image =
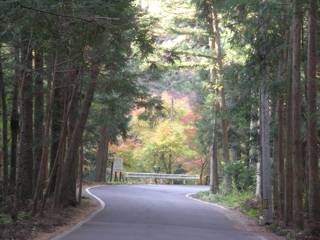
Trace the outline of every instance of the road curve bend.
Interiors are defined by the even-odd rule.
[[[90,192],[106,203],[106,207],[81,225],[70,232],[54,239],[58,240],[260,240],[261,237],[245,231],[236,227],[234,222],[229,219],[214,206],[195,201],[186,197],[187,193],[200,191],[208,189],[205,187],[196,186],[170,185],[111,185],[92,188]]]

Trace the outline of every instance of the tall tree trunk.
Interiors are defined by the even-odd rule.
[[[40,197],[44,197],[43,202],[45,201],[46,196],[42,196],[45,188],[45,182],[47,174],[48,165],[49,149],[49,137],[50,133],[51,113],[52,113],[51,108],[53,100],[53,93],[52,88],[54,88],[54,78],[52,80],[48,77],[48,82],[46,100],[47,104],[46,109],[44,121],[43,138],[43,142],[42,146],[41,157],[39,165],[39,172],[38,172],[36,181],[34,194],[33,199],[33,205],[32,214],[34,215],[37,211],[37,207],[38,201]],[[52,69],[52,75],[54,76],[54,69]]]
[[[284,215],[285,221],[285,225],[288,226],[292,223],[293,215],[293,185],[292,181],[293,175],[293,150],[292,127],[292,116],[291,118],[292,112],[292,77],[291,73],[292,69],[292,46],[291,48],[292,40],[292,24],[291,26],[290,36],[288,39],[288,51],[286,67],[286,71],[288,74],[288,88],[287,111],[287,121],[286,148],[285,171],[285,217]]]
[[[290,214],[286,214],[286,208],[288,205],[288,210],[290,210],[290,204],[286,204],[287,193],[286,192],[286,180],[289,181],[292,169],[290,169],[291,163],[290,165],[291,159],[290,155],[291,153],[291,147],[287,144],[290,140],[288,138],[286,142],[286,124],[291,119],[286,120],[286,117],[290,116],[290,109],[287,105],[291,101],[285,102],[285,95],[280,94],[277,111],[278,133],[279,148],[278,155],[278,163],[276,167],[276,171],[278,172],[278,219],[282,222],[286,222],[286,216],[290,218]],[[289,59],[290,61],[289,47],[285,47],[282,51],[281,61],[279,61],[280,73],[278,79],[284,82],[289,82],[288,87],[289,91],[286,90],[285,92],[289,100],[291,96],[290,84],[291,80],[290,75],[290,68]],[[284,19],[283,24],[284,36],[283,40],[286,45],[289,45],[290,42],[289,37],[290,39],[289,6],[289,0],[283,0],[285,7],[283,18]],[[285,105],[287,107],[289,114],[287,115],[285,114],[286,110]],[[288,184],[288,191],[292,191]],[[292,201],[289,194],[288,200]],[[289,167],[286,172],[285,166]],[[287,150],[287,157],[286,154],[286,148]]]
[[[278,150],[277,163],[276,167],[277,175],[278,189],[277,193],[278,193],[277,199],[278,199],[278,218],[281,222],[284,218],[284,206],[285,180],[284,175],[285,177],[284,164],[284,152],[285,148],[284,144],[285,140],[284,115],[284,104],[283,97],[280,97],[279,100],[277,108],[277,112],[278,132]]]
[[[19,48],[15,45],[13,50],[14,60],[14,65],[15,63],[14,70],[13,85],[12,98],[12,102],[11,117],[10,121],[11,139],[11,150],[10,148],[11,153],[10,160],[10,188],[14,189],[16,184],[16,177],[17,155],[18,136],[19,128],[19,122],[18,105],[18,101],[19,83],[21,76],[21,72],[18,66],[19,66],[20,61],[19,54]]]
[[[279,157],[278,151],[279,153],[279,146],[278,129],[276,124],[274,131],[272,131],[272,170],[273,168],[272,175],[272,188],[273,192],[272,193],[273,211],[274,215],[273,214],[274,219],[278,220],[279,214],[279,200],[278,198],[279,194],[278,192],[279,190],[278,185],[279,187],[278,178],[278,171],[276,170],[278,165],[279,160],[278,155]],[[276,100],[272,102],[271,114],[272,122],[276,123],[277,117],[277,111],[279,103],[279,95]]]
[[[213,7],[213,17],[214,25],[215,43],[216,47],[215,48],[217,52],[218,72],[218,76],[220,87],[220,94],[221,102],[221,106],[220,111],[222,111],[221,127],[222,131],[222,141],[223,159],[225,164],[229,164],[230,160],[229,147],[229,141],[228,132],[229,124],[227,119],[225,116],[225,111],[227,110],[225,97],[224,86],[223,81],[222,83],[223,61],[223,56],[222,49],[220,32],[219,25],[219,19],[216,11]],[[232,179],[230,175],[226,174],[224,176],[226,191],[229,192],[232,190]]]
[[[262,179],[261,177],[262,183],[262,205],[263,211],[264,223],[271,223],[273,215],[272,210],[272,181],[271,177],[272,175],[271,170],[270,147],[270,136],[269,115],[269,111],[268,96],[266,88],[263,82],[263,86],[261,87],[260,98],[260,124],[261,146],[261,173]]]
[[[317,5],[317,0],[310,0],[309,7],[308,46],[308,64],[307,77],[308,83],[307,87],[308,95],[308,113],[307,146],[308,165],[309,173],[309,218],[313,229],[320,223],[320,212],[319,207],[320,197],[319,166],[317,145],[318,147],[317,136],[317,115],[316,117],[317,109],[317,79],[316,75],[317,69],[317,13],[318,6]]]
[[[281,222],[283,220],[284,212],[284,152],[285,148],[284,123],[284,96],[282,92],[279,92],[276,102],[275,111],[274,110],[275,116],[274,121],[276,124],[276,130],[274,134],[273,146],[274,150],[274,157],[273,155],[274,161],[273,165],[274,173],[274,183],[273,187],[274,191],[273,193],[274,205],[274,215],[276,219]],[[284,68],[286,60],[286,53],[285,49],[282,53],[281,59],[278,63],[278,67],[277,80],[285,82],[285,68]]]
[[[217,86],[217,90],[215,90],[215,94],[220,95],[220,102],[214,104],[217,106],[214,111],[225,111],[226,109],[225,97],[224,88],[222,81],[223,61],[221,40],[219,26],[219,19],[217,13],[212,4],[212,2],[208,2],[208,8],[210,9],[208,18],[209,26],[209,31],[210,35],[209,44],[212,51],[214,57],[216,57],[218,65],[217,67],[218,71],[215,73],[213,65],[210,71],[211,78],[211,82]],[[228,120],[223,115],[221,121],[222,137],[223,159],[225,164],[228,164],[230,160],[229,153],[228,127]],[[227,192],[231,191],[232,185],[232,180],[230,175],[224,173],[224,179],[226,190]],[[214,151],[211,151],[212,157],[211,161],[217,158],[217,149],[211,149]],[[216,142],[216,134],[214,132],[212,142]],[[215,162],[212,162],[212,167],[215,167]],[[217,122],[216,118],[214,121]],[[212,179],[214,182],[216,180]],[[216,129],[216,126],[213,127]]]
[[[166,173],[171,174],[172,174],[172,167],[173,163],[172,154],[171,150],[169,150],[168,157],[168,172]]]
[[[214,114],[212,123],[213,123],[212,133],[211,138],[212,143],[209,152],[210,152],[209,173],[209,181],[210,191],[213,193],[217,193],[219,189],[218,174],[218,167],[217,150],[218,152],[217,145],[217,115],[220,110],[220,104],[218,100],[214,100],[212,109]],[[210,35],[209,38],[209,45],[212,52],[212,56],[214,59],[216,50],[215,31],[214,16],[212,7],[211,3],[208,3],[208,6],[211,10],[208,16],[209,30]],[[218,79],[215,73],[215,69],[213,65],[210,68],[210,82],[217,84]],[[219,91],[216,89],[212,92],[217,95],[219,94]]]
[[[67,142],[67,131],[68,125],[67,127],[71,103],[70,105],[70,102],[68,106],[64,106],[63,123],[63,124],[60,136],[59,145],[58,147],[56,156],[52,170],[50,173],[48,181],[48,189],[50,189],[52,184],[53,186],[54,184],[54,207],[59,207],[60,188],[62,176],[62,168],[64,163],[64,159],[66,150]],[[45,201],[44,200],[43,203],[43,207],[45,203]],[[55,173],[56,174],[55,178],[53,178]],[[47,195],[47,191],[45,197],[45,199]]]
[[[83,173],[84,159],[85,161],[84,156],[84,152],[83,143],[82,141],[79,151],[80,164],[79,169],[79,184],[78,199],[78,203],[81,204],[82,195],[83,179]]]
[[[102,126],[100,130],[100,138],[98,144],[98,149],[96,157],[96,162],[95,177],[95,181],[101,182],[105,182],[105,175],[103,175],[103,168],[105,165],[104,163],[106,162],[107,154],[107,145],[106,147],[107,141],[107,128],[106,126]]]
[[[55,82],[53,91],[54,91],[52,107],[51,133],[51,137],[50,160],[50,172],[52,172],[52,185],[50,186],[49,193],[52,194],[55,188],[55,184],[57,181],[57,173],[60,167],[55,162],[58,152],[59,144],[62,128],[63,123],[62,122],[63,118],[64,102],[63,74],[59,70],[61,69],[56,69],[55,76]]]
[[[68,77],[69,86],[68,87],[68,93],[69,99],[68,97],[68,102],[70,102],[70,112],[68,122],[68,146],[70,145],[71,141],[72,133],[73,133],[76,122],[79,115],[80,99],[80,80],[79,75],[80,73],[76,66],[71,66],[73,70],[69,72]],[[76,179],[74,179],[74,183],[76,184],[77,177],[78,173],[78,164],[75,169],[75,173]],[[79,162],[79,154],[75,154],[75,161],[77,165]]]
[[[294,11],[293,16],[293,25],[292,60],[292,113],[291,117],[292,125],[293,153],[293,173],[295,177],[293,179],[293,218],[295,226],[299,229],[303,229],[303,195],[304,191],[303,184],[303,180],[304,171],[302,159],[301,128],[301,69],[300,71],[301,63],[301,42],[302,20],[302,7],[301,0],[293,0],[293,7]]]
[[[256,183],[255,196],[256,200],[261,201],[262,197],[262,191],[261,174],[261,159],[258,159],[256,165]]]
[[[8,136],[8,131],[7,122],[8,124],[7,117],[7,109],[6,92],[4,79],[2,63],[2,55],[0,51],[0,89],[1,99],[2,119],[2,142],[3,162],[3,181],[4,191],[5,195],[7,193],[8,181]]]
[[[257,149],[254,143],[255,141],[255,137],[254,137],[256,130],[257,132],[258,125],[258,121],[255,120],[255,115],[253,110],[251,110],[250,130],[250,134],[249,139],[250,145],[249,154],[251,162],[255,162],[256,164],[256,181],[255,196],[256,200],[260,201],[261,199],[261,188],[260,161],[260,157],[258,153]]]
[[[204,173],[206,169],[208,164],[208,157],[207,155],[203,158],[205,159],[201,159],[200,177],[198,178],[200,178],[199,181],[199,185],[204,185],[206,184],[206,180],[205,182],[203,181]],[[211,158],[210,154],[209,153],[209,158]],[[210,165],[212,163],[210,162],[209,162]]]
[[[107,164],[109,160],[109,148],[110,140],[110,136],[108,135],[106,142],[106,159],[103,163],[102,168],[102,176],[105,176],[106,176],[107,172],[106,173]],[[104,177],[104,182],[106,178]]]
[[[23,59],[25,63],[23,73],[21,84],[22,84],[21,91],[21,127],[20,152],[18,168],[17,183],[18,199],[23,201],[32,197],[33,183],[33,102],[32,93],[33,89],[32,76],[32,53],[30,41],[25,41],[23,44]]]
[[[75,189],[73,189],[74,186],[72,182],[75,178],[75,174],[74,168],[77,164],[75,161],[75,154],[78,154],[78,150],[81,143],[82,136],[88,116],[96,85],[98,76],[99,70],[98,64],[93,63],[91,70],[91,80],[87,88],[87,92],[84,100],[82,106],[80,115],[76,123],[70,142],[68,149],[66,153],[64,161],[65,165],[64,165],[59,194],[59,199],[58,206],[75,205],[77,202]]]
[[[60,187],[60,176],[62,172],[64,154],[63,150],[67,145],[61,146],[61,142],[64,142],[64,137],[62,133],[65,130],[63,121],[67,111],[69,113],[67,99],[68,94],[67,89],[69,83],[68,80],[68,75],[67,73],[71,64],[70,57],[69,59],[71,49],[67,47],[73,45],[70,39],[63,45],[62,45],[56,53],[56,57],[57,63],[55,66],[55,81],[54,96],[52,113],[51,130],[50,172],[52,179],[51,185],[48,192],[56,197],[56,193]],[[66,15],[72,12],[72,0],[62,0],[59,10],[59,14]],[[69,31],[69,25],[66,18],[58,18],[56,23],[58,26],[58,31],[62,34]]]
[[[72,102],[70,102],[66,99],[65,98],[64,104],[62,123],[62,127],[60,135],[59,144],[57,150],[56,156],[53,167],[50,178],[52,177],[53,178],[51,179],[56,181],[51,183],[54,184],[54,207],[58,207],[59,206],[55,205],[59,203],[60,191],[60,187],[62,179],[63,169],[65,163],[64,160],[66,152],[70,144],[70,140],[68,139],[68,122],[71,110]],[[54,175],[55,173],[55,179],[54,177],[53,179]],[[72,137],[70,136],[69,136],[70,139]]]
[[[210,172],[210,179],[209,177],[210,183],[209,182],[210,187],[210,191],[215,194],[216,193],[219,191],[219,187],[218,168],[217,149],[217,135],[216,137],[217,127],[216,121],[214,118],[214,126],[212,132],[212,139],[211,150],[210,165],[210,169],[209,174]]]
[[[36,184],[39,171],[42,154],[42,146],[44,141],[43,136],[44,109],[44,97],[43,74],[43,57],[41,52],[36,51],[34,60],[35,64],[35,73],[36,75],[34,81],[34,162],[33,166],[34,172],[34,188]]]

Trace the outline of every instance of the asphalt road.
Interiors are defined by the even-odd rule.
[[[102,186],[90,190],[93,194],[97,196],[106,203],[106,207],[100,212],[80,227],[59,239],[66,240],[170,240],[260,240],[261,238],[236,227],[236,223],[228,219],[217,207],[186,198],[186,193],[197,192],[207,188],[194,186],[158,185],[120,185],[118,186]]]

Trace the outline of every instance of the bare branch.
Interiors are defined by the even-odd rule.
[[[120,20],[119,18],[105,17],[100,16],[96,16],[88,18],[81,17],[77,16],[73,16],[69,15],[60,14],[48,11],[27,6],[24,5],[19,2],[17,2],[17,5],[22,8],[25,9],[37,12],[54,16],[59,17],[74,19],[75,19],[89,23],[93,23],[98,25],[100,26],[102,25],[98,24],[96,20],[99,19],[105,19],[109,21],[113,21]]]

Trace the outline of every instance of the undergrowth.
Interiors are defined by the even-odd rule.
[[[212,194],[212,193],[208,191],[203,191],[205,192],[200,192],[195,194],[194,197],[208,202],[217,203],[230,207],[235,208],[237,208],[242,212],[252,217],[258,217],[259,214],[258,209],[254,200],[255,197],[253,192],[249,191],[237,192]]]

